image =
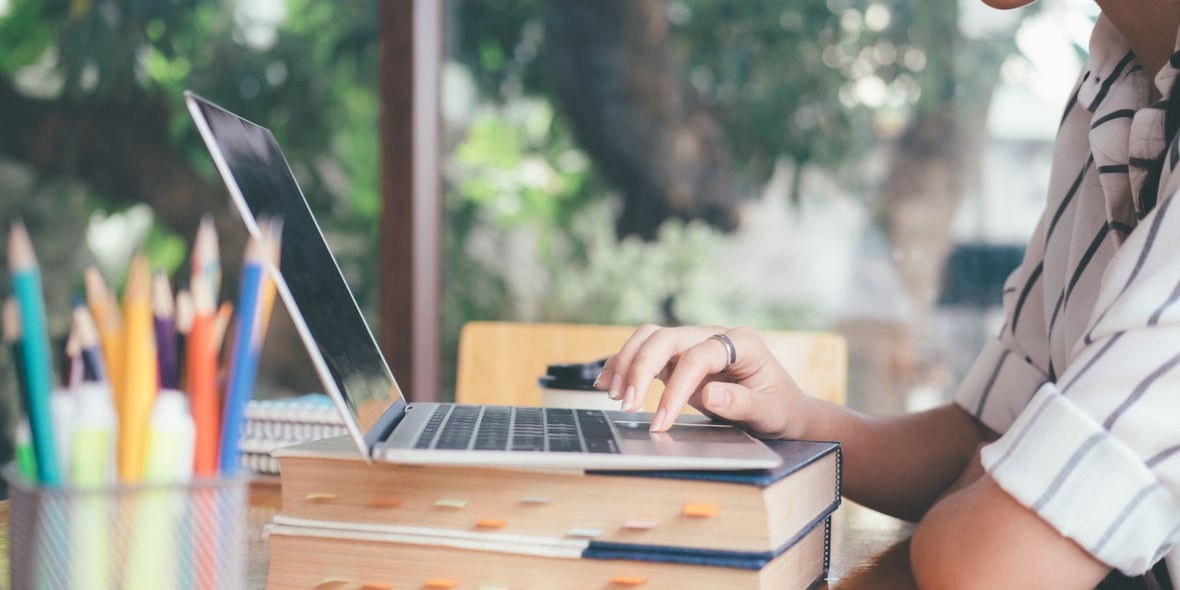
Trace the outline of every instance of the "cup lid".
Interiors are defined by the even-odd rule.
[[[548,365],[547,374],[539,377],[538,382],[541,387],[551,389],[584,390],[589,391],[594,390],[593,384],[602,370],[606,360],[605,358],[586,363],[569,363]]]

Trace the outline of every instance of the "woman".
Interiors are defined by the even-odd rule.
[[[754,332],[744,329],[642,327],[606,365],[598,385],[634,412],[653,377],[666,384],[651,430],[664,431],[687,404],[770,437],[840,440],[845,448],[845,495],[859,503],[917,522],[910,557],[915,580],[922,588],[1022,588],[1169,587],[1168,572],[1180,574],[1173,547],[1180,533],[1180,323],[1180,210],[1172,206],[1180,181],[1177,129],[1180,125],[1180,54],[1176,47],[1180,0],[1098,0],[1103,11],[1091,39],[1091,57],[1066,108],[1058,136],[1048,202],[1020,267],[1009,277],[1004,293],[1005,325],[997,339],[986,346],[949,405],[910,415],[874,418],[805,396]],[[994,0],[993,7],[1012,8],[1030,0]]]

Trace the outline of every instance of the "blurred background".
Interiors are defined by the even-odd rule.
[[[42,264],[54,337],[63,339],[84,266],[94,264],[118,287],[131,254],[142,248],[159,268],[187,277],[187,249],[202,214],[213,214],[222,234],[227,294],[232,294],[243,237],[221,184],[182,104],[182,90],[194,91],[273,130],[392,363],[416,370],[410,394],[423,400],[452,396],[458,329],[469,320],[745,325],[768,330],[827,330],[847,335],[850,349],[849,405],[889,414],[946,400],[984,340],[998,330],[1000,284],[1019,259],[1042,206],[1055,127],[1084,57],[1096,9],[1089,0],[1044,0],[1023,11],[996,12],[972,0],[494,0],[316,2],[311,0],[0,0],[0,219],[26,221]],[[427,165],[438,230],[426,259],[437,258],[430,312],[389,313],[397,262],[378,255],[382,242],[398,244],[399,156]],[[277,319],[265,347],[260,398],[320,390],[299,343]],[[433,330],[427,364],[401,360],[405,345],[393,346],[413,314],[414,330]],[[434,149],[406,154],[386,147],[426,112]],[[431,85],[410,112],[391,108],[388,97],[424,80]],[[9,357],[0,358],[5,433],[12,422],[14,389]],[[406,48],[413,48],[412,74],[393,80],[389,64]]]

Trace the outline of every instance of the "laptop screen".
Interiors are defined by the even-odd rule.
[[[353,432],[353,437],[364,436],[368,449],[392,423],[394,413],[385,414],[393,404],[405,405],[402,396],[272,133],[187,92],[188,105],[251,235],[259,237],[258,218],[279,218],[282,222],[281,254],[277,290],[295,323],[326,389],[352,418],[360,433]],[[372,428],[385,417],[390,424]]]

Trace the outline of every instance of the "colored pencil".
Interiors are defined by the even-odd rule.
[[[88,308],[97,328],[107,374],[107,379],[111,386],[116,409],[121,408],[124,372],[122,359],[123,355],[123,332],[121,311],[114,296],[108,288],[106,283],[97,269],[89,266],[84,273]]]
[[[207,281],[197,281],[190,286],[192,295],[194,312],[192,325],[186,347],[189,389],[191,409],[196,429],[195,442],[194,473],[200,477],[210,477],[216,475],[220,426],[220,403],[217,381],[217,351],[213,344],[214,303]]]
[[[22,413],[27,413],[26,401],[28,394],[28,387],[24,357],[21,342],[22,338],[21,334],[20,313],[19,306],[14,296],[5,297],[3,305],[3,336],[5,344],[10,347],[19,396],[18,401]]]
[[[175,323],[177,336],[176,340],[177,344],[176,349],[180,388],[183,391],[188,391],[187,342],[192,328],[194,312],[192,296],[188,290],[180,289],[176,296],[175,310],[176,314]]]
[[[73,313],[74,332],[80,346],[84,367],[84,380],[95,382],[108,382],[108,372],[102,350],[100,345],[97,327],[87,308],[83,305],[75,305]]]
[[[122,481],[135,484],[141,480],[145,463],[148,426],[151,411],[158,388],[158,375],[151,304],[151,268],[146,256],[139,254],[132,261],[124,294],[123,312],[125,343],[123,358],[124,390],[118,411],[120,428],[119,445],[119,474]]]
[[[65,367],[65,374],[63,380],[68,388],[73,388],[82,382],[84,376],[85,370],[81,347],[76,332],[76,327],[72,325],[64,347]]]
[[[157,363],[159,374],[159,384],[161,389],[179,390],[180,380],[175,321],[175,304],[170,284],[167,275],[162,271],[157,271],[153,277],[152,292],[153,323],[155,336]]]
[[[54,377],[39,269],[30,238],[24,225],[18,221],[12,225],[8,247],[9,267],[12,275],[13,287],[20,311],[22,344],[28,388],[27,407],[39,480],[45,485],[56,486],[62,482],[53,433],[50,400]]]
[[[233,353],[223,406],[222,425],[219,459],[219,471],[224,474],[233,474],[238,470],[240,461],[238,449],[245,406],[253,392],[261,340],[259,336],[267,270],[271,248],[265,235],[262,240],[252,238],[247,244],[237,306],[239,317],[233,333]]]
[[[204,282],[208,287],[210,295],[215,302],[219,295],[221,279],[221,268],[219,254],[218,236],[212,217],[207,215],[202,218],[195,237],[192,250],[191,265],[192,277],[190,283],[190,289],[195,282]]]

